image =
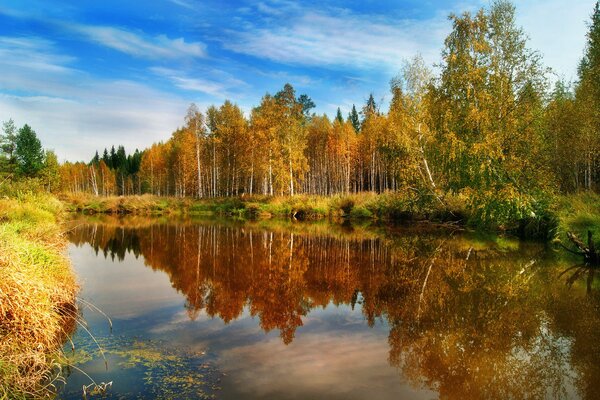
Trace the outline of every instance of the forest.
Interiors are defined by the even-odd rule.
[[[598,190],[600,174],[600,8],[595,3],[576,82],[564,82],[543,65],[541,54],[528,46],[526,32],[515,23],[515,6],[507,1],[495,1],[487,10],[448,16],[453,29],[443,42],[441,64],[430,68],[419,55],[406,62],[401,72],[390,80],[391,101],[384,111],[371,95],[362,107],[353,106],[347,117],[339,110],[333,118],[311,112],[316,105],[307,94],[298,95],[290,83],[273,95],[267,93],[247,115],[231,100],[203,111],[193,104],[188,108],[183,125],[175,130],[169,139],[128,155],[122,145],[98,153],[88,162],[66,162],[59,166],[53,153],[36,150],[23,153],[27,145],[18,142],[23,130],[33,132],[27,125],[17,132],[11,120],[4,124],[2,169],[37,178],[47,190],[71,193],[90,193],[97,196],[147,194],[178,197],[217,198],[233,196],[291,196],[302,194],[327,196],[363,192],[390,192],[419,203],[444,203],[453,198],[464,201],[479,221],[516,219],[548,213],[553,195]]]

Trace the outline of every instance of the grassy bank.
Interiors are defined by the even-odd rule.
[[[0,199],[0,270],[2,277],[0,281],[0,399],[40,397],[49,393],[57,372],[56,363],[64,340],[73,328],[74,322],[76,281],[65,252],[66,243],[59,224],[63,208],[58,200],[49,196],[24,196],[19,199]]]
[[[581,193],[573,195],[558,197],[558,211],[560,223],[559,228],[560,234],[564,236],[565,232],[572,232],[576,234],[581,238],[586,239],[588,230],[592,232],[596,241],[600,241],[600,195],[592,193]]]
[[[118,197],[114,196],[100,197],[84,194],[62,196],[68,210],[90,214],[100,213],[113,214],[178,215],[217,215],[234,216],[252,219],[279,217],[294,218],[300,220],[311,220],[334,217],[354,219],[403,220],[412,220],[459,221],[465,217],[464,200],[453,198],[443,204],[430,199],[426,201],[416,196],[409,196],[396,192],[388,192],[382,194],[368,193],[328,196],[299,195],[295,196],[256,196],[202,199],[163,197],[149,195]]]
[[[256,196],[211,199],[169,198],[148,195],[120,197],[99,197],[88,195],[66,195],[62,197],[70,211],[88,213],[163,215],[222,215],[253,219],[280,217],[302,220],[312,220],[326,218],[340,218],[352,220],[372,220],[402,222],[427,221],[438,223],[450,223],[491,232],[508,232],[524,237],[548,240],[556,233],[557,221],[555,207],[543,202],[511,201],[470,197],[462,195],[446,196],[442,199],[409,191],[409,192],[364,193],[329,196],[314,196],[302,195],[282,197]]]

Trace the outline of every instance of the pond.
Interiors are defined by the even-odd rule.
[[[429,226],[400,227],[282,221],[194,220],[102,217],[78,217],[70,230],[70,256],[83,288],[80,294],[83,320],[65,351],[71,360],[59,398],[81,399],[84,384],[113,382],[101,398],[317,399],[413,399],[599,398],[600,390],[600,282],[591,271],[575,269],[561,275],[573,262],[542,244],[495,237],[486,237]]]

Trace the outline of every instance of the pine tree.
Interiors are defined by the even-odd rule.
[[[303,94],[298,97],[297,101],[302,107],[302,112],[303,114],[307,119],[310,115],[310,110],[314,108],[316,106],[315,104],[309,96],[305,94]]]
[[[365,118],[368,114],[372,114],[377,112],[377,106],[372,93],[371,92],[368,99],[365,107],[364,110]]]
[[[352,125],[356,133],[359,133],[361,123],[360,122],[359,116],[355,106],[353,103],[352,109],[348,116],[349,121]]]
[[[344,122],[342,114],[340,109],[338,106],[337,111],[336,118],[339,123],[342,124]]]
[[[107,149],[105,148],[103,152],[102,159],[101,159],[108,167],[110,160]]]
[[[111,148],[110,152],[109,161],[107,164],[110,169],[116,169],[117,159],[116,150],[115,152],[114,144]]]
[[[16,141],[15,156],[18,164],[19,170],[24,176],[34,176],[43,168],[44,158],[44,152],[42,148],[41,143],[37,137],[36,133],[26,123],[19,131],[16,137]]]

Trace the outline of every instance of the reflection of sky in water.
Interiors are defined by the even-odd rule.
[[[434,394],[428,391],[416,392],[403,382],[396,369],[387,363],[389,347],[387,342],[388,326],[379,318],[373,328],[368,327],[358,303],[353,311],[349,305],[330,305],[325,308],[313,308],[303,320],[303,325],[297,329],[294,341],[288,345],[283,343],[276,329],[266,333],[258,324],[258,316],[251,317],[247,306],[239,318],[226,324],[217,317],[211,318],[202,310],[192,321],[184,308],[184,298],[170,284],[168,276],[163,272],[153,270],[144,265],[143,257],[135,258],[133,254],[126,254],[122,261],[95,254],[90,246],[78,247],[71,245],[69,253],[82,284],[81,296],[103,310],[114,321],[113,335],[127,335],[163,339],[171,346],[188,348],[194,351],[206,351],[224,374],[217,398],[321,398],[360,399],[368,397],[382,399],[413,398],[432,398]],[[98,380],[115,380],[113,390],[141,390],[139,382],[135,383],[135,375],[125,374],[116,366],[117,358],[108,356],[110,368],[107,374],[102,358],[85,364],[85,371]],[[86,309],[83,314],[96,335],[109,337],[107,320],[97,313]],[[86,381],[76,374],[69,383],[69,390]],[[119,371],[115,378],[110,369]],[[123,389],[123,380],[129,387]],[[82,334],[80,330],[75,339]]]
[[[565,266],[540,244],[456,236],[447,239],[443,233],[403,232],[382,233],[364,228],[342,229],[338,226],[296,224],[266,228],[254,225],[179,222],[155,224],[140,220],[130,226],[109,220],[109,224],[83,226],[73,232],[70,254],[83,287],[81,296],[104,310],[114,321],[114,332],[110,335],[106,319],[94,311],[83,310],[93,332],[108,349],[109,372],[98,357],[82,365],[97,380],[115,380],[112,395],[140,392],[144,398],[165,397],[165,393],[149,392],[155,385],[143,385],[150,372],[141,367],[120,368],[128,355],[118,352],[146,342],[162,356],[152,362],[172,374],[201,370],[218,398],[326,398],[330,399],[463,398],[596,398],[600,376],[600,298],[598,291],[586,292],[584,279],[570,289],[556,277]],[[75,393],[86,381],[77,372],[68,380],[68,389]],[[76,347],[91,343],[80,328],[74,339]],[[169,360],[175,350],[192,355],[183,363]]]

